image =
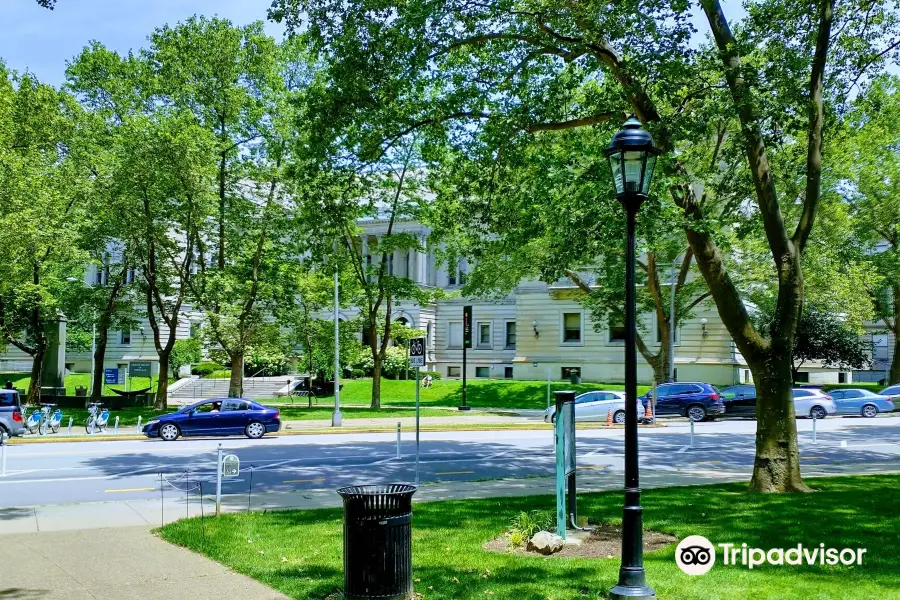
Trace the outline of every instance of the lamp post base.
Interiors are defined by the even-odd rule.
[[[458,409],[460,411],[467,411],[471,410],[471,407],[467,406],[459,406]]]
[[[334,410],[332,417],[332,427],[338,427],[342,426],[342,413],[338,410]]]
[[[647,585],[639,586],[629,586],[619,584],[610,590],[610,600],[632,600],[636,599],[651,600],[656,600],[656,595],[654,590]]]

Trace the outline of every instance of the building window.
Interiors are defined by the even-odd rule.
[[[129,267],[126,273],[126,279],[125,283],[130,284],[134,283],[135,279],[135,268],[133,267]]]
[[[368,325],[363,324],[361,332],[361,344],[366,347],[370,346],[370,334]]]
[[[506,321],[505,342],[505,348],[515,348],[516,344],[516,321]]]
[[[461,286],[466,284],[467,278],[467,266],[463,261],[459,267],[459,283]]]
[[[457,275],[455,270],[456,269],[452,270],[448,273],[448,287],[456,286],[457,280]]]
[[[569,379],[573,376],[581,377],[581,367],[561,367],[561,378],[565,380],[565,379]]]
[[[122,330],[120,333],[120,343],[123,345],[131,345],[131,334],[130,330]]]
[[[675,345],[679,345],[681,341],[680,337],[681,328],[676,326],[675,330],[674,341]],[[662,343],[661,332],[661,328],[657,325],[657,343]],[[624,327],[623,330],[623,341],[624,339]]]
[[[195,338],[199,337],[200,327],[198,323],[190,323],[189,336],[191,338]]]
[[[809,381],[809,372],[800,372],[796,373],[795,383],[808,383]]]
[[[462,322],[448,322],[448,337],[447,348],[462,348],[463,344],[463,326]]]
[[[624,325],[616,322],[610,321],[609,326],[609,342],[612,343],[620,342],[624,342],[625,338],[625,329]]]
[[[513,367],[509,366],[505,367],[504,368],[504,378],[507,379],[512,379],[513,377]]]
[[[748,383],[749,385],[751,378],[751,374],[750,370],[744,370],[744,383]]]
[[[475,368],[475,376],[478,378],[490,378],[490,367],[486,366],[480,366]]]
[[[839,372],[838,375],[838,382],[839,384],[843,384],[847,383],[846,379],[847,379],[846,375],[848,375],[844,372]]]
[[[447,366],[447,376],[452,378],[461,376],[461,368],[458,366]]]
[[[581,313],[563,313],[563,343],[578,343],[582,342],[582,317]]]
[[[479,322],[477,328],[478,333],[477,344],[478,348],[490,349],[492,345],[491,342],[491,326],[490,322]]]

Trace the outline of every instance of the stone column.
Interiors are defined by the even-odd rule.
[[[65,383],[66,332],[67,322],[65,316],[60,313],[57,319],[49,323],[45,331],[48,344],[46,353],[43,359],[41,373],[41,395],[53,396],[60,395],[65,395]]]

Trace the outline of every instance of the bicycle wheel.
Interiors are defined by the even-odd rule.
[[[38,430],[40,435],[44,435],[47,433],[48,425],[47,420],[42,418],[38,425]]]
[[[95,428],[94,427],[92,431],[92,420],[90,417],[85,420],[85,429],[86,433],[91,434],[97,429]]]
[[[57,422],[56,424],[51,426],[51,432],[55,434],[59,432],[61,426],[61,422]]]

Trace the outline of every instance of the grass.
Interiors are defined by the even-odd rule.
[[[764,566],[749,570],[742,566],[722,566],[721,550],[712,572],[698,578],[685,575],[675,566],[673,545],[644,556],[649,582],[662,600],[780,599],[853,600],[900,599],[900,573],[895,560],[900,548],[900,518],[895,507],[900,475],[813,479],[808,482],[820,491],[811,494],[767,495],[748,493],[745,484],[734,484],[645,490],[642,499],[645,527],[683,537],[702,534],[715,543],[732,543],[765,549],[804,546],[867,548],[863,566]],[[414,506],[413,535],[415,589],[427,599],[558,600],[605,598],[617,579],[619,559],[557,559],[485,552],[481,545],[502,533],[520,511],[553,509],[552,496],[420,503]],[[164,539],[196,551],[297,599],[337,598],[342,586],[342,516],[338,509],[227,515],[205,521],[205,538],[198,519],[178,521],[159,530]],[[579,513],[609,523],[620,522],[622,496],[620,491],[579,495]]]
[[[474,379],[467,382],[467,404],[472,407],[510,409],[546,409],[547,397],[547,381]],[[462,400],[461,380],[435,380],[430,388],[420,388],[420,402],[422,407],[458,407]],[[415,407],[415,380],[392,380],[382,379],[381,395],[382,407]],[[341,392],[341,403],[349,405],[369,405],[371,401],[371,378],[344,380]],[[623,390],[623,385],[595,383],[583,383],[574,385],[569,382],[551,382],[551,391],[574,390],[579,393],[598,389]],[[649,386],[639,386],[638,391],[642,394],[649,390]]]
[[[415,417],[415,409],[387,407],[380,409],[375,409],[359,407],[346,407],[342,406],[341,411],[344,419],[390,418]],[[309,408],[298,406],[286,406],[279,406],[282,421],[301,420],[330,420],[333,412],[333,406],[316,406]],[[421,408],[421,417],[452,417],[466,414],[458,411],[436,408]],[[479,412],[478,415],[498,413],[489,413]]]
[[[74,396],[77,387],[83,387],[90,390],[90,373],[72,373],[65,377],[66,395]],[[10,373],[6,374],[0,374],[0,381],[3,385],[8,380],[13,382],[14,387],[23,390],[27,390],[30,383],[30,374],[24,373]],[[157,387],[157,378],[134,377],[129,379],[129,386],[130,390],[138,390],[150,387],[151,391],[155,391]],[[115,395],[112,388],[124,391],[126,388],[124,384],[118,384],[108,385],[104,384],[102,394],[111,396]]]

